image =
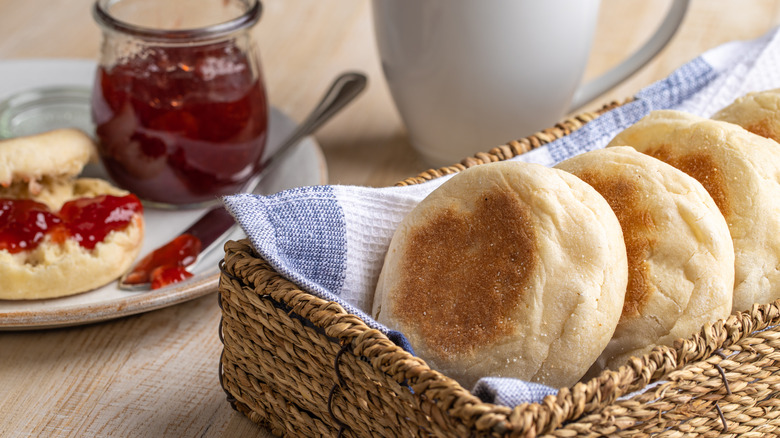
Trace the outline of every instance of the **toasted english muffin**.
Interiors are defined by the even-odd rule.
[[[759,136],[731,123],[706,119],[677,111],[666,110],[653,112],[615,137],[609,145],[627,145],[672,165],[698,180],[712,197],[728,224],[735,251],[735,283],[733,311],[747,310],[755,303],[768,303],[780,297],[780,184],[780,147],[775,141]]]
[[[657,345],[670,345],[678,338],[687,338],[707,323],[726,317],[731,313],[734,282],[734,249],[727,224],[712,198],[698,181],[681,171],[659,160],[627,147],[611,147],[585,153],[559,163],[556,167],[572,173],[593,187],[605,198],[616,214],[622,228],[628,259],[628,285],[621,317],[612,339],[597,361],[594,372],[606,368],[615,369],[632,356],[641,356]]]
[[[104,285],[117,278],[128,269],[140,251],[144,232],[144,220],[141,210],[131,214],[126,225],[110,232],[92,248],[81,244],[63,228],[54,229],[50,226],[35,232],[43,236],[32,244],[25,242],[23,248],[16,243],[13,249],[8,242],[0,242],[0,300],[22,300],[61,297],[84,292]],[[88,137],[73,130],[61,130],[52,132],[0,142],[0,174],[9,177],[0,189],[0,200],[31,200],[45,205],[51,213],[56,215],[66,202],[86,198],[97,199],[101,195],[123,197],[130,194],[103,180],[90,178],[73,179],[89,159],[92,146]],[[0,225],[10,227],[0,229],[0,238],[12,239],[19,230],[12,221],[0,221]],[[85,220],[79,216],[74,221]],[[4,214],[12,215],[11,209]]]
[[[712,119],[736,124],[755,134],[780,142],[780,89],[774,89],[765,91],[749,93],[737,99],[733,103],[722,109],[712,116]]]
[[[14,138],[0,141],[0,187],[8,187],[13,183],[27,183],[30,187],[30,191],[35,195],[40,189],[38,183],[45,178],[51,180],[65,180],[70,179],[78,175],[94,153],[95,147],[89,136],[77,129],[65,128],[34,135]]]
[[[619,222],[605,200],[590,186],[565,171],[519,162],[497,162],[474,167],[457,174],[429,195],[406,216],[394,234],[381,272],[373,303],[373,316],[381,323],[406,335],[418,355],[433,367],[470,388],[482,376],[512,377],[559,387],[572,385],[585,373],[610,340],[621,313],[627,280],[626,254]]]

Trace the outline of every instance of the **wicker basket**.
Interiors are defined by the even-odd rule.
[[[632,359],[626,366],[546,397],[543,402],[509,407],[484,403],[453,380],[432,369],[337,304],[313,296],[282,277],[254,252],[248,241],[227,242],[219,289],[223,317],[219,334],[224,346],[220,362],[220,382],[231,405],[253,421],[282,436],[342,436],[381,437],[418,436],[632,436],[763,436],[780,434],[780,327],[780,302],[759,306],[707,326],[687,340],[680,340],[672,347],[658,347],[645,357]],[[507,159],[566,135],[618,104],[609,105],[598,111],[577,116],[538,134],[466,159],[454,166],[428,171],[398,184],[414,184],[478,164]]]

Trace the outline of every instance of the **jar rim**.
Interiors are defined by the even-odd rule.
[[[141,38],[154,41],[196,41],[217,38],[228,35],[239,30],[251,27],[258,22],[262,11],[262,6],[260,0],[240,0],[249,6],[244,13],[230,20],[203,27],[178,29],[159,29],[137,25],[117,19],[108,12],[109,7],[121,0],[96,0],[93,5],[93,16],[96,22],[102,27]]]

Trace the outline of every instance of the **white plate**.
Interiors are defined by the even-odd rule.
[[[0,330],[15,330],[76,325],[107,320],[157,309],[184,302],[217,291],[218,263],[224,255],[222,244],[225,240],[242,238],[245,234],[235,226],[226,238],[204,253],[192,270],[195,276],[187,281],[149,292],[129,292],[119,290],[115,282],[93,291],[57,299],[20,301],[0,300]],[[62,85],[91,86],[95,68],[94,62],[83,60],[37,60],[0,61],[0,99],[26,89],[44,86]],[[299,186],[325,184],[327,180],[327,171],[322,151],[312,137],[307,137],[269,172],[259,188],[262,193],[268,194]],[[172,239],[199,217],[203,210],[166,211],[145,207],[146,233],[139,258]],[[295,126],[295,122],[273,107],[270,116],[268,147],[265,153],[270,153]],[[104,174],[101,168],[84,169],[91,176]]]

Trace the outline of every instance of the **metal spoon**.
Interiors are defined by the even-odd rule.
[[[251,178],[244,187],[244,192],[254,193],[257,189],[265,175],[293,149],[302,139],[311,134],[363,91],[367,82],[366,76],[360,73],[349,72],[341,75],[334,81],[322,99],[310,114],[282,144],[278,149],[261,164],[261,171]],[[234,219],[220,204],[210,208],[195,222],[178,236],[187,234],[200,240],[201,244],[200,254],[207,252],[235,225]],[[134,269],[122,276],[119,280],[119,289],[136,291],[150,289],[150,282],[135,282],[134,277],[150,273],[156,266],[143,266],[140,271],[138,263]],[[168,242],[148,256],[165,250],[173,242]]]
[[[297,144],[305,137],[311,134],[363,91],[367,82],[366,76],[356,72],[348,72],[337,77],[321,100],[308,116],[298,127],[282,144],[275,153],[270,156],[262,163],[260,172],[248,181],[243,191],[251,193],[255,191],[263,177],[273,165],[288,154],[292,147]]]

